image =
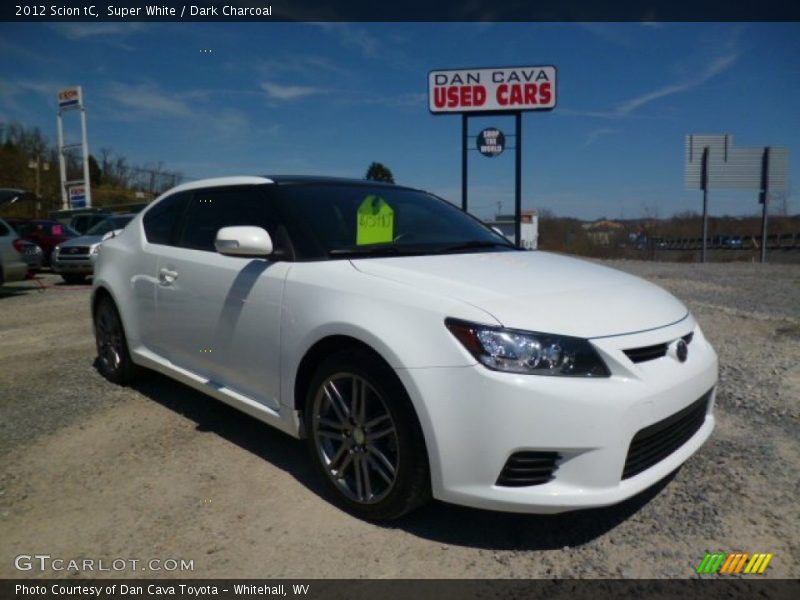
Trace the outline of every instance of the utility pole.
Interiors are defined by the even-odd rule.
[[[41,209],[40,184],[40,171],[49,171],[50,164],[46,161],[42,161],[41,155],[37,155],[35,159],[31,159],[28,164],[28,168],[35,169],[35,193],[36,197],[35,204],[35,218],[39,218],[39,214]]]

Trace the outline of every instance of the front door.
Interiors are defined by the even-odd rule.
[[[263,227],[274,237],[275,219],[270,211],[269,200],[257,186],[240,186],[229,188],[208,188],[194,192],[185,211],[174,245],[163,248],[157,265],[157,324],[163,355],[176,366],[208,380],[210,385],[228,388],[274,408],[279,407],[280,339],[281,306],[285,279],[292,263],[258,258],[224,256],[214,250],[214,240],[219,228],[235,225],[253,225]]]

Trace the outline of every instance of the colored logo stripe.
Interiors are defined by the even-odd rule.
[[[695,571],[699,574],[737,574],[741,573],[750,574],[763,574],[774,554],[766,553],[756,553],[752,555],[745,552],[740,552],[728,554],[721,552],[706,553],[703,559]]]
[[[726,558],[726,554],[722,552],[711,554],[707,553],[697,569],[696,573],[716,573],[725,559]]]
[[[762,574],[773,556],[771,553],[762,553],[758,554],[754,554],[744,571],[744,573],[754,573]]]
[[[744,566],[746,561],[749,557],[749,553],[734,553],[729,555],[727,559],[724,563],[720,571],[720,574],[728,574],[739,573]]]

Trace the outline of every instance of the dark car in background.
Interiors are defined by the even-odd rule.
[[[70,227],[54,220],[44,219],[32,219],[6,218],[6,222],[12,227],[20,238],[33,243],[40,247],[42,251],[43,265],[49,266],[52,253],[56,246],[81,235]]]
[[[69,223],[70,227],[82,235],[99,223],[111,216],[111,213],[106,211],[97,211],[93,212],[72,215],[72,217]]]

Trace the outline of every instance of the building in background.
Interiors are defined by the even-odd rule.
[[[588,237],[594,245],[609,246],[615,241],[615,239],[623,233],[625,228],[623,224],[619,222],[606,219],[602,219],[588,223],[582,225],[586,232]]]
[[[537,250],[539,233],[538,228],[538,215],[536,210],[527,210],[521,212],[521,247],[528,250]],[[504,236],[514,243],[515,231],[515,219],[513,214],[499,214],[495,216],[494,220],[486,221],[486,224],[501,231]]]

